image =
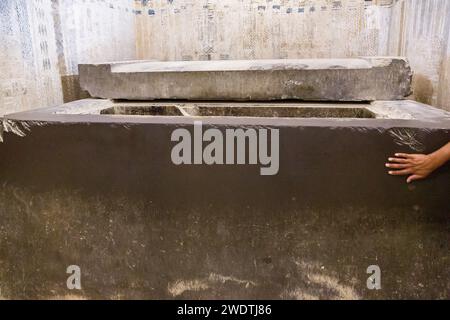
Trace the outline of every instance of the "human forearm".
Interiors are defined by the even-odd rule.
[[[450,142],[445,145],[445,146],[434,152],[430,154],[430,156],[433,162],[433,165],[437,168],[441,167],[443,165],[447,162],[450,161]]]

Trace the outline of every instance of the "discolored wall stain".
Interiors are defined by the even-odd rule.
[[[419,102],[421,102],[427,104],[432,104],[433,100],[434,89],[432,81],[427,77],[421,74],[415,74],[413,78],[414,95],[414,99]]]
[[[85,99],[90,97],[89,93],[81,88],[80,85],[79,76],[77,75],[67,75],[65,76],[61,76],[61,81],[63,93],[63,97],[64,103],[65,103],[82,99]]]

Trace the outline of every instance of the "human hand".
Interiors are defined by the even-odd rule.
[[[397,169],[387,172],[391,175],[397,176],[404,175],[408,175],[407,184],[417,180],[425,179],[427,177],[435,170],[439,167],[438,161],[435,161],[433,154],[429,155],[421,154],[412,154],[396,153],[394,158],[389,158],[389,163],[386,163],[386,167],[392,169]]]

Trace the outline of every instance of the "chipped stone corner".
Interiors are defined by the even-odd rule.
[[[3,123],[3,118],[2,121],[0,123],[0,143],[3,143],[4,139],[3,141],[4,128]]]
[[[22,121],[3,118],[1,122],[0,129],[0,143],[4,143],[4,135],[9,132],[14,134],[20,137],[25,137],[27,134],[27,132],[30,132],[32,127],[35,126],[43,126],[47,124],[45,122],[37,121]]]
[[[26,132],[30,130],[30,129],[29,125],[25,122],[20,122],[9,119],[2,118],[2,125],[0,131],[0,142],[4,142],[4,133],[9,132],[10,132],[19,136],[22,137],[26,136]]]

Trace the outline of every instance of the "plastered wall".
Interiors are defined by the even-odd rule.
[[[78,63],[97,62],[115,60],[132,60],[136,58],[135,15],[134,1],[128,0],[0,0],[0,115],[35,108],[50,106],[85,97],[78,84]]]
[[[30,1],[26,0],[1,0],[0,5],[0,114],[11,113],[35,107],[53,105],[62,101],[62,94],[57,61],[55,35],[53,25],[51,1],[39,0]]]
[[[55,25],[59,65],[61,72],[64,97],[65,101],[72,101],[84,96],[84,93],[80,91],[78,77],[78,63],[93,63],[109,61],[132,60],[136,59],[135,13],[133,1],[127,0],[106,1],[102,0],[59,0],[54,2]]]
[[[415,73],[414,82],[415,100],[450,110],[450,1],[446,0],[401,0],[395,2],[391,10],[390,32],[388,44],[388,54],[407,56]]]
[[[446,110],[450,111],[450,37],[449,37],[446,50],[442,61],[442,68],[443,72],[440,72],[440,79],[437,84],[439,93],[437,101],[437,106],[439,106]]]
[[[324,0],[309,1],[289,0],[150,0],[146,1],[136,1],[142,13],[137,16],[137,38],[138,57],[146,59],[177,60],[290,58],[306,58],[345,57],[363,55],[378,55],[386,50],[388,30],[389,7],[377,5],[382,3],[373,1],[353,0],[338,1]]]

